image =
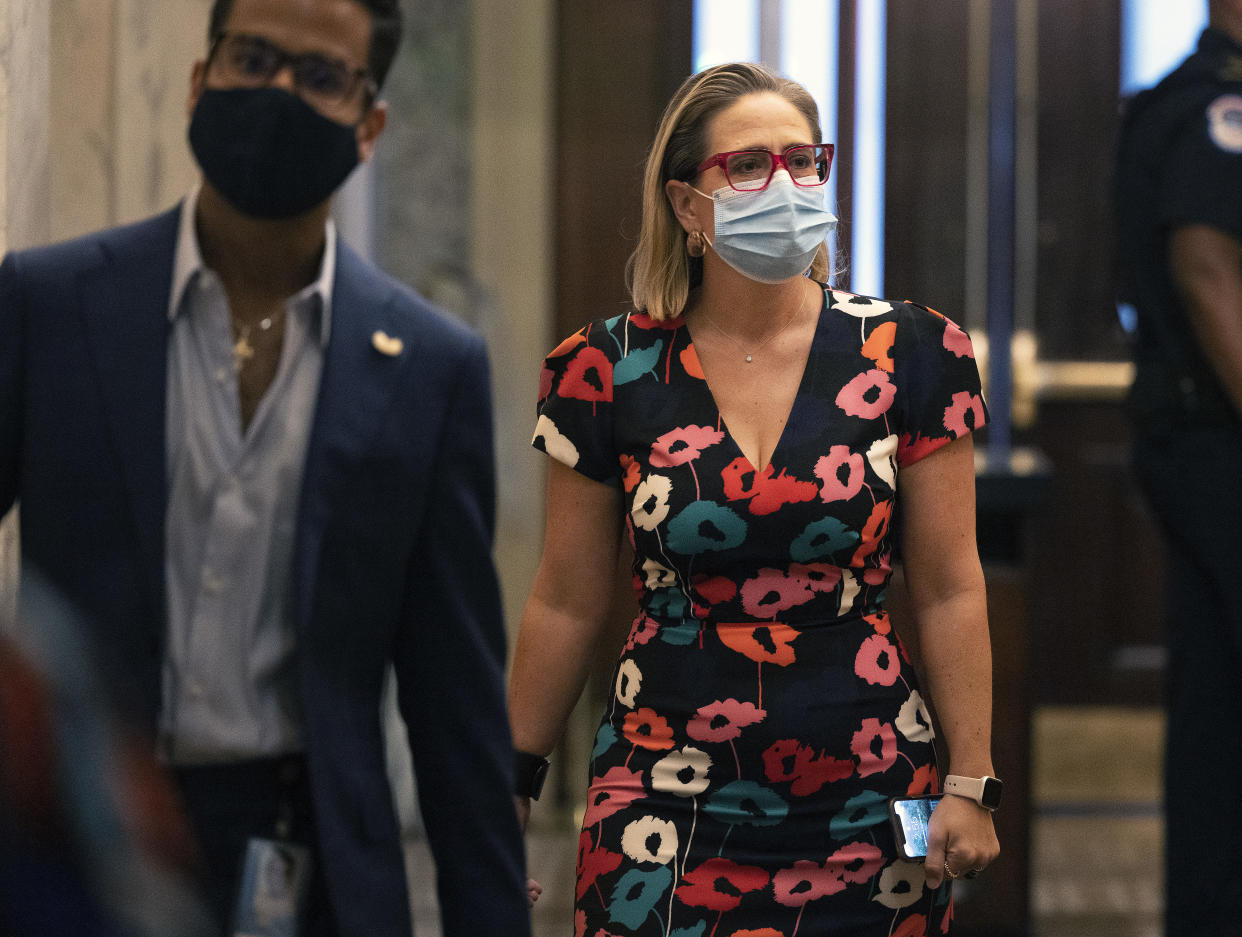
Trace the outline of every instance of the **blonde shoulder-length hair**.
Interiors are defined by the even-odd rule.
[[[758,64],[739,62],[711,67],[686,79],[666,107],[647,158],[643,182],[642,217],[638,243],[627,265],[627,281],[635,308],[662,322],[683,312],[691,289],[702,279],[702,259],[689,257],[685,249],[685,234],[668,200],[664,187],[669,180],[691,181],[697,174],[697,168],[707,156],[707,131],[712,118],[747,93],[775,92],[793,105],[805,118],[812,132],[812,142],[820,142],[821,131],[817,105],[803,86]],[[829,257],[826,245],[821,245],[811,266],[809,275],[823,283],[829,276]]]

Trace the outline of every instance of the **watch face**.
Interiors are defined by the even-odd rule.
[[[983,787],[981,797],[981,802],[984,807],[990,810],[995,810],[1000,806],[1003,790],[1003,784],[999,779],[992,777],[987,777],[983,779]]]

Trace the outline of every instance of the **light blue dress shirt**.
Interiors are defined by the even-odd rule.
[[[295,692],[292,569],[296,519],[305,457],[330,326],[337,235],[330,219],[318,279],[286,301],[284,339],[278,369],[247,430],[243,433],[228,300],[219,277],[203,264],[195,229],[196,190],[183,202],[169,311],[167,391],[167,464],[169,491],[166,519],[166,568],[169,630],[164,668],[161,750],[175,764],[220,763],[301,751],[302,739]]]

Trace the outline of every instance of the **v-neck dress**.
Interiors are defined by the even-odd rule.
[[[797,396],[769,466],[759,471],[747,461],[722,420],[683,319],[660,322],[638,312],[593,322],[557,347],[543,363],[535,447],[590,478],[621,489],[626,527],[634,548],[634,584],[641,608],[621,652],[590,760],[590,786],[579,843],[575,937],[794,937],[944,934],[952,915],[950,888],[925,889],[922,864],[898,859],[886,812],[889,797],[938,791],[929,715],[908,658],[884,610],[901,469],[983,424],[986,418],[971,341],[960,327],[925,307],[827,290]]]

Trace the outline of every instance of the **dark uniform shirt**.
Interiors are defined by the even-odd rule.
[[[1199,345],[1173,281],[1168,258],[1168,233],[1175,227],[1192,224],[1210,225],[1242,241],[1242,47],[1222,32],[1209,28],[1202,33],[1196,51],[1155,87],[1138,94],[1128,105],[1122,124],[1115,192],[1123,299],[1137,310],[1136,378],[1131,400],[1140,422],[1155,417],[1231,423],[1237,419]]]

